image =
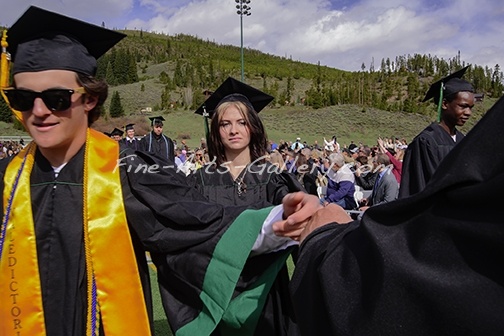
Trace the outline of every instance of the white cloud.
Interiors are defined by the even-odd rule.
[[[21,16],[24,11],[31,5],[37,6],[51,11],[55,11],[60,13],[96,24],[100,24],[104,22],[110,21],[119,17],[132,8],[134,0],[44,0],[7,0],[2,3],[0,13],[0,24],[9,26],[13,24],[17,18]]]
[[[367,66],[373,57],[376,65],[384,58],[414,53],[435,55],[445,58],[454,57],[460,49],[462,59],[470,63],[493,66],[497,63],[502,63],[504,31],[504,8],[498,0],[465,0],[446,2],[430,0],[359,0],[341,1],[309,0],[251,0],[252,15],[243,18],[244,46],[282,56],[289,55],[296,60],[327,65],[348,70],[359,70],[363,61]],[[0,14],[0,24],[11,24],[31,3],[99,24],[103,21],[109,26],[127,27],[173,34],[184,33],[224,44],[240,45],[240,21],[232,0],[89,0],[42,0],[36,1],[18,0],[5,3]]]

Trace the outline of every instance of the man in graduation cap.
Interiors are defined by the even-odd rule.
[[[134,150],[139,150],[143,147],[140,146],[140,140],[139,140],[135,138],[135,134],[134,123],[129,123],[131,124],[127,124],[124,128],[126,133],[126,137],[120,141],[125,146]]]
[[[152,131],[140,140],[142,150],[155,154],[169,160],[174,161],[175,157],[174,143],[170,138],[163,134],[163,121],[165,121],[164,117],[160,116],[150,117],[149,118],[151,121]]]
[[[120,142],[124,133],[121,129],[115,128],[109,134],[110,137],[114,140]]]
[[[445,156],[465,137],[456,127],[464,125],[471,115],[471,110],[474,105],[474,89],[470,83],[461,78],[468,67],[466,67],[432,84],[425,97],[424,102],[433,99],[438,108],[438,120],[427,127],[409,144],[404,157],[399,198],[403,198],[415,194],[424,189],[426,185]]]
[[[0,83],[2,94],[34,140],[17,155],[0,163],[0,190],[3,196],[1,207],[3,219],[0,231],[0,330],[1,336],[24,335],[151,335],[152,315],[148,270],[144,250],[149,249],[153,258],[162,268],[159,273],[160,280],[172,285],[176,310],[168,315],[173,329],[180,335],[210,334],[222,316],[220,308],[228,305],[240,271],[250,252],[264,247],[261,238],[262,225],[282,216],[282,208],[266,208],[255,211],[211,204],[186,184],[185,176],[174,169],[162,169],[168,162],[156,156],[130,150],[119,150],[119,144],[89,127],[99,116],[108,91],[106,83],[95,78],[97,59],[126,35],[32,6],[12,26],[2,40]],[[293,224],[284,236],[298,236],[304,220],[316,209],[316,201],[300,193],[285,198],[283,216]],[[289,242],[272,234],[267,240],[274,243],[265,248],[280,248]],[[13,87],[7,88],[10,65],[7,61],[7,50],[13,58]],[[189,267],[179,262],[180,253],[188,253],[195,258]]]
[[[502,335],[504,328],[504,276],[503,267],[504,243],[503,206],[490,207],[488,201],[502,199],[501,194],[504,187],[504,151],[495,149],[504,147],[504,138],[501,133],[504,122],[504,98],[501,98],[474,127],[468,135],[445,157],[424,189],[411,197],[394,201],[368,209],[361,220],[352,221],[341,207],[330,205],[316,212],[302,235],[299,256],[291,283],[291,290],[298,323],[304,335]]]

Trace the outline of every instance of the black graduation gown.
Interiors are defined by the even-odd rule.
[[[465,136],[456,129],[456,142],[438,123],[432,123],[419,134],[414,139],[408,146],[403,162],[401,182],[399,193],[399,198],[407,197],[423,190],[442,160]]]
[[[292,294],[299,325],[304,335],[502,335],[504,328],[504,277],[502,257],[504,253],[503,206],[491,206],[491,201],[499,200],[504,186],[504,152],[494,150],[504,146],[504,137],[500,135],[504,119],[504,101],[502,97],[455,149],[447,156],[423,191],[409,198],[398,200],[368,209],[361,220],[345,225],[330,224],[317,229],[307,237],[300,247],[300,255],[291,284]]]
[[[304,190],[293,174],[286,171],[275,173],[277,168],[269,163],[263,164],[251,164],[233,181],[231,174],[224,168],[216,169],[212,166],[205,166],[194,173],[196,187],[208,200],[224,205],[251,205],[261,201],[265,201],[271,204],[280,204],[286,193]],[[286,265],[284,265],[279,272],[272,287],[269,292],[266,302],[256,326],[255,335],[297,335],[298,331],[293,314],[290,296],[288,291],[289,277]],[[233,297],[237,296],[249,287],[249,283],[258,277],[282,252],[278,252],[249,258],[243,270]],[[244,185],[239,186],[236,181],[243,180]],[[212,335],[220,335],[217,329]]]
[[[220,168],[216,170],[213,166],[207,165],[198,170],[194,173],[195,181],[195,187],[210,201],[229,206],[236,205],[251,205],[261,201],[265,201],[271,204],[277,205],[282,203],[282,198],[290,192],[304,190],[293,174],[286,171],[277,172],[276,167],[269,163],[263,164],[251,164],[241,172],[236,181],[243,180],[244,186],[241,187],[243,192],[239,193],[238,183],[233,180],[231,174],[224,168]]]
[[[134,138],[130,141],[128,138],[124,138],[120,140],[121,145],[122,145],[133,150],[142,150],[141,140]]]
[[[172,140],[168,137],[166,135],[162,134],[158,136],[152,131],[140,140],[141,144],[140,149],[157,155],[166,159],[174,160],[175,156],[174,144]]]
[[[184,174],[177,173],[173,163],[144,152],[137,152],[123,148],[121,154],[120,167],[122,190],[126,213],[136,255],[149,315],[152,322],[152,310],[148,268],[144,251],[149,250],[158,269],[158,277],[165,302],[172,302],[172,310],[166,313],[172,328],[176,330],[194,319],[202,309],[202,303],[198,296],[201,291],[206,269],[212,257],[212,251],[230,225],[246,207],[232,207],[226,208],[214,203],[208,203],[204,197],[193,188],[189,187]],[[31,194],[44,309],[47,335],[56,336],[80,336],[85,334],[86,312],[87,306],[82,214],[84,146],[63,168],[56,179],[53,169],[45,158],[37,150],[31,178]],[[9,160],[0,160],[0,190],[3,195],[4,183],[3,178]],[[149,172],[145,167],[155,167],[159,169]],[[263,202],[255,205],[259,208],[268,205]],[[189,263],[192,267],[180,267]],[[112,244],[115,237],[110,237]]]
[[[56,336],[85,335],[87,300],[87,287],[83,233],[83,213],[82,209],[84,146],[65,166],[56,177],[53,169],[47,160],[37,151],[35,155],[35,161],[30,178],[31,184],[30,188],[37,246],[38,261],[46,328],[47,335]],[[152,309],[148,268],[146,263],[144,250],[135,234],[132,230],[132,239],[148,309],[149,317],[152,324]],[[2,195],[4,186],[3,175],[8,163],[5,159],[0,169]]]
[[[315,196],[318,196],[317,187],[318,187],[317,182],[319,171],[315,165],[313,163],[309,162],[308,164],[310,168],[307,172],[301,173],[298,170],[296,173],[296,177],[298,181],[299,181],[306,191],[308,193]]]

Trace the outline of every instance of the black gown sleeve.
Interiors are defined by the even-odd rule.
[[[175,147],[172,139],[168,137],[167,137],[168,151],[171,160],[175,160]]]
[[[295,175],[285,170],[279,173],[273,173],[271,177],[270,181],[267,186],[268,190],[268,194],[273,204],[277,205],[282,203],[283,197],[290,193],[300,191],[306,192],[305,188],[302,186],[296,178]]]
[[[127,218],[130,226],[146,249],[150,251],[152,259],[157,269],[158,281],[165,311],[172,329],[176,331],[182,328],[188,329],[195,328],[204,334],[208,333],[202,327],[213,331],[212,323],[218,323],[223,312],[216,311],[216,307],[226,307],[229,303],[242,269],[261,228],[264,220],[269,212],[269,207],[253,213],[244,210],[251,207],[262,208],[268,203],[261,202],[248,206],[224,206],[214,203],[209,203],[193,186],[189,185],[184,174],[178,173],[172,162],[144,152],[136,152],[125,150],[121,156],[121,160],[127,160],[132,164],[121,166],[124,198]]]
[[[371,207],[365,213],[361,220],[345,225],[330,224],[311,233],[300,246],[300,254],[291,285],[291,290],[298,323],[304,335],[500,335],[504,329],[504,275],[501,257],[504,253],[503,207],[489,210],[488,200],[498,199],[504,184],[504,155],[494,149],[504,147],[504,137],[500,136],[504,117],[504,97],[484,116],[459,145],[455,146],[443,160],[430,181],[422,191],[410,197]]]
[[[121,166],[123,185],[127,185],[130,192],[125,194],[125,204],[128,221],[136,232],[147,250],[154,252],[161,252],[165,253],[177,251],[206,241],[228,226],[246,207],[224,207],[218,204],[210,203],[194,188],[188,185],[185,175],[178,171],[173,162],[148,153],[123,149],[121,161],[129,163]],[[255,208],[265,207],[266,203],[258,203]]]
[[[400,189],[399,194],[399,198],[403,198],[417,193],[424,189],[427,183],[431,178],[440,162],[437,145],[430,136],[424,135],[419,135],[412,143],[408,145],[404,158]]]

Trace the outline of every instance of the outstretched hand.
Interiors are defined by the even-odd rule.
[[[291,193],[285,196],[283,200],[284,217],[286,219],[273,224],[273,229],[276,235],[280,236],[289,237],[295,240],[298,240],[301,233],[304,229],[312,215],[318,210],[322,208],[319,200],[316,196],[301,192],[297,192],[295,193]]]
[[[299,241],[301,242],[312,232],[316,229],[322,226],[327,224],[336,222],[338,224],[346,224],[352,221],[352,219],[344,209],[338,205],[332,203],[314,213],[308,222],[304,230],[300,233]]]
[[[378,145],[381,153],[385,154],[386,150],[383,139],[380,136],[377,140]]]

